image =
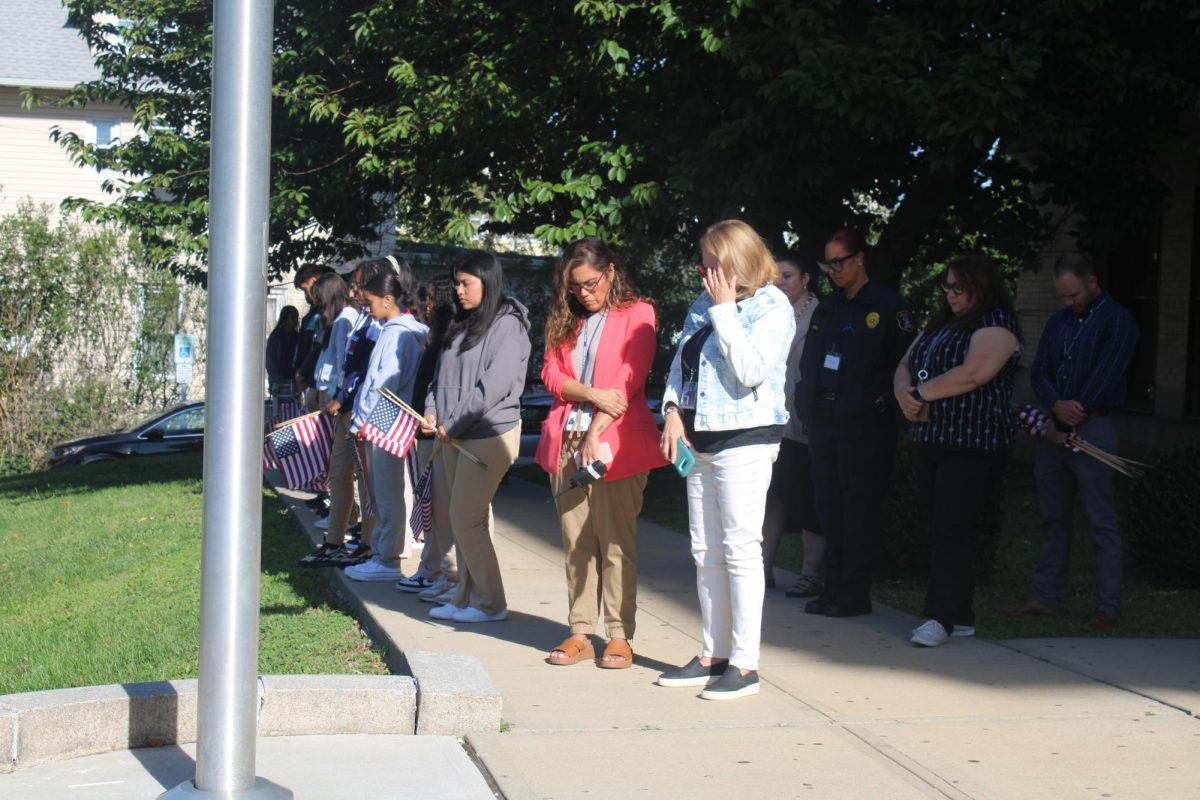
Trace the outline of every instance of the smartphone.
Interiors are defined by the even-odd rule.
[[[677,441],[676,446],[676,457],[673,465],[675,469],[681,477],[686,477],[695,463],[695,458],[690,448],[685,443],[681,436]]]

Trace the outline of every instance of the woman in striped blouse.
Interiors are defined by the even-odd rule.
[[[913,631],[912,643],[929,647],[940,646],[952,635],[974,635],[972,541],[989,494],[1001,476],[1016,431],[1012,407],[1013,379],[1023,346],[1011,297],[1004,283],[998,263],[991,257],[974,253],[952,260],[943,279],[944,300],[923,333],[916,339],[896,369],[894,384],[895,396],[910,425],[919,502],[930,529],[932,541],[931,575],[924,610],[929,619]]]

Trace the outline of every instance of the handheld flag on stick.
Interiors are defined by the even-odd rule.
[[[432,472],[434,459],[431,457],[421,474],[413,484],[413,508],[410,515],[409,526],[414,535],[429,532],[432,528]]]
[[[271,421],[272,427],[277,429],[289,421],[300,416],[302,412],[302,408],[299,402],[293,397],[288,396],[286,397],[275,397],[273,401],[274,410]]]
[[[380,391],[380,400],[375,406],[368,418],[362,425],[359,431],[363,438],[399,458],[403,458],[415,439],[419,428],[419,418],[415,418],[415,414],[405,413],[402,402],[391,393],[386,391]]]
[[[1110,453],[1095,445],[1080,438],[1076,433],[1068,433],[1063,445],[1076,453],[1084,453],[1128,477],[1141,477],[1148,465]],[[1022,427],[1031,435],[1045,436],[1055,426],[1052,417],[1031,404],[1026,403],[1017,412],[1017,418]]]
[[[385,388],[380,388],[381,395],[387,398],[407,414],[414,418],[419,426],[423,421],[423,417],[397,396]],[[459,443],[450,439],[450,444],[456,448],[462,455],[475,464],[485,470],[487,470],[487,465],[481,461],[478,457],[468,451]]]
[[[360,519],[365,520],[374,514],[374,499],[372,486],[368,472],[367,461],[364,451],[365,447],[362,442],[353,436],[349,436],[350,444],[355,458],[356,464],[362,477],[362,484],[366,489],[367,497],[359,497],[360,511]]]
[[[286,487],[292,489],[302,489],[327,474],[335,422],[330,416],[320,414],[303,417],[268,435],[264,443],[263,458],[264,468],[280,470]]]

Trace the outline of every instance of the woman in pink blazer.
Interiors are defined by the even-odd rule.
[[[546,357],[541,379],[555,400],[544,424],[535,461],[548,472],[562,528],[569,607],[570,636],[550,652],[547,662],[556,665],[569,665],[596,658],[591,639],[599,623],[598,593],[602,599],[607,644],[597,666],[617,670],[631,666],[636,604],[636,525],[649,469],[666,464],[658,445],[658,430],[645,399],[645,382],[656,351],[654,307],[634,294],[611,247],[591,236],[566,247],[556,270],[552,306],[546,327]],[[602,479],[583,487],[571,488],[570,478],[579,468],[599,460],[608,466]]]

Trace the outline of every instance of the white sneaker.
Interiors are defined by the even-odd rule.
[[[432,602],[446,591],[448,587],[448,580],[444,574],[438,577],[431,585],[421,590],[417,593],[419,599],[428,602]]]
[[[451,602],[457,592],[457,583],[450,583],[438,594],[430,596],[435,587],[418,594],[418,597],[423,601],[438,604],[445,604]]]
[[[485,612],[475,607],[468,606],[455,612],[451,618],[453,622],[468,623],[478,623],[507,620],[508,615],[506,608],[493,613]]]
[[[398,567],[389,567],[374,558],[360,564],[348,567],[343,571],[347,577],[357,581],[396,581],[402,574]]]
[[[457,607],[449,603],[436,606],[430,610],[429,615],[431,618],[441,620],[452,620],[455,614],[461,610]]]
[[[972,626],[961,625],[955,624],[953,630],[950,635],[953,637],[974,637],[976,634],[976,628]]]
[[[938,621],[930,619],[912,631],[911,642],[917,645],[928,647],[936,647],[945,643],[949,637],[945,629]]]
[[[329,527],[329,520],[328,516],[321,518],[317,520],[314,527],[318,530],[327,530]]]

